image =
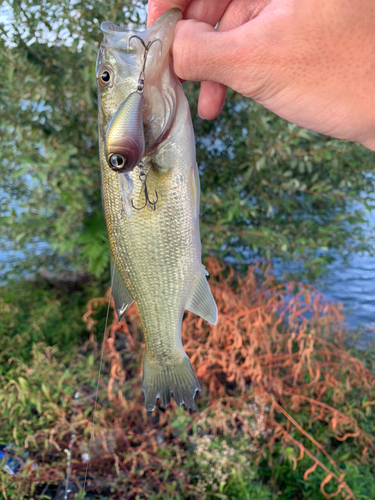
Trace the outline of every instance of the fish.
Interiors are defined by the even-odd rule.
[[[191,311],[212,324],[217,323],[217,308],[206,277],[208,273],[202,264],[199,218],[200,183],[196,159],[195,140],[189,106],[180,82],[173,70],[171,50],[175,25],[182,16],[179,9],[170,9],[144,31],[127,30],[108,22],[101,23],[103,39],[98,52],[96,71],[98,86],[98,119],[103,208],[110,249],[112,294],[118,319],[122,318],[129,306],[135,301],[141,320],[145,342],[142,383],[146,411],[153,412],[158,401],[163,408],[169,406],[172,394],[177,405],[185,405],[188,410],[195,410],[195,395],[201,388],[181,341],[181,328],[185,310]],[[148,192],[155,197],[147,203]]]

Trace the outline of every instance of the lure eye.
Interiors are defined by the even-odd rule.
[[[117,154],[113,154],[110,158],[110,162],[111,166],[114,170],[120,170],[124,167],[126,162],[122,155]]]
[[[112,80],[112,71],[107,67],[102,67],[99,73],[98,80],[100,86],[105,87],[109,86]]]

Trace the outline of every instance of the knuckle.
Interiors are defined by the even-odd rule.
[[[196,65],[196,59],[194,56],[193,39],[191,35],[193,22],[190,21],[178,22],[173,43],[173,58],[175,71],[178,77],[182,79],[192,79],[195,77]]]

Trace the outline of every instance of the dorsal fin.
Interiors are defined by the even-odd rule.
[[[217,309],[216,304],[212,295],[210,289],[206,276],[209,275],[202,264],[202,270],[195,288],[194,292],[187,305],[186,309],[198,315],[207,321],[214,325],[217,323]]]
[[[127,288],[118,270],[111,255],[110,261],[111,265],[112,291],[112,295],[114,300],[115,305],[115,309],[118,317],[118,321],[120,321],[126,311],[131,304],[134,300]]]

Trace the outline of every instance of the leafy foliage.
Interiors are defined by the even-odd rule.
[[[0,416],[0,445],[11,445],[8,452],[23,459],[24,466],[15,478],[0,467],[0,490],[5,498],[20,500],[31,496],[53,498],[63,494],[69,444],[74,426],[71,485],[79,499],[89,490],[99,498],[160,499],[276,499],[375,498],[374,464],[374,354],[368,351],[365,362],[344,349],[341,310],[328,302],[311,287],[293,283],[278,286],[270,274],[254,264],[245,277],[210,260],[214,292],[220,311],[218,326],[212,328],[189,312],[183,322],[183,340],[203,386],[196,414],[190,415],[173,405],[165,411],[157,410],[151,420],[144,411],[140,375],[142,344],[139,318],[133,305],[121,324],[114,320],[104,336],[105,361],[94,422],[93,413],[99,350],[95,331],[103,332],[108,296],[90,300],[85,315],[88,332],[80,320],[89,297],[102,295],[99,282],[80,290],[60,290],[42,283],[9,283],[0,295]],[[31,243],[47,242],[46,262],[56,267],[77,266],[105,279],[108,266],[108,248],[101,207],[97,141],[95,59],[101,36],[98,25],[105,19],[120,24],[142,23],[144,2],[121,1],[13,0],[1,6],[0,58],[3,77],[0,98],[0,203],[1,245],[29,251]],[[252,102],[230,92],[222,113],[214,122],[204,122],[193,113],[202,186],[201,225],[204,255],[214,254],[238,264],[258,256],[302,262],[314,278],[335,255],[372,248],[365,231],[362,208],[373,201],[373,154],[361,147],[322,137],[289,124]],[[88,483],[84,486],[85,457],[93,435]],[[196,106],[197,86],[184,84],[192,109]]]
[[[99,166],[97,146],[97,106],[95,72],[95,59],[101,37],[100,21],[107,20],[120,24],[141,24],[144,17],[144,3],[127,0],[106,2],[70,0],[37,2],[37,0],[13,1],[2,4],[3,18],[8,20],[1,26],[0,57],[3,74],[0,102],[0,171],[2,190],[0,194],[0,222],[4,228],[1,243],[11,242],[14,248],[25,249],[29,243],[47,242],[54,251],[54,266],[76,265],[98,275],[108,268],[108,251],[101,211]],[[259,256],[298,260],[305,264],[311,276],[315,276],[333,256],[371,248],[371,243],[363,228],[363,203],[370,203],[373,190],[373,154],[359,146],[329,139],[291,125],[239,95],[229,92],[227,102],[219,118],[211,122],[204,122],[193,112],[202,185],[202,225],[203,251],[206,256],[212,253],[237,263]],[[196,106],[197,86],[184,84],[192,109]],[[362,204],[352,205],[356,199]]]
[[[165,410],[156,409],[150,418],[143,407],[140,369],[143,347],[140,319],[133,304],[120,324],[115,317],[105,333],[103,367],[94,419],[97,372],[100,350],[95,338],[96,330],[102,331],[109,295],[88,301],[84,319],[92,337],[79,351],[73,347],[64,353],[43,343],[34,344],[26,362],[13,358],[0,376],[2,421],[0,445],[12,443],[11,456],[23,457],[24,464],[16,477],[0,469],[0,487],[13,500],[44,493],[48,499],[63,495],[69,445],[74,430],[70,484],[77,498],[83,498],[86,492],[101,498],[155,499],[186,500],[195,498],[265,500],[373,499],[375,455],[374,441],[375,355],[369,351],[364,362],[344,348],[341,310],[310,286],[293,283],[277,286],[269,269],[252,266],[245,277],[211,259],[208,264],[213,292],[219,308],[219,322],[214,328],[190,312],[183,322],[183,341],[202,386],[194,415],[173,403]],[[2,347],[9,352],[16,349],[17,337],[5,337]],[[84,482],[87,452],[90,456],[87,480]]]
[[[82,318],[87,300],[94,294],[100,293],[101,288],[91,283],[87,284],[84,289],[76,290],[59,289],[51,286],[41,279],[35,282],[9,282],[7,286],[0,288],[0,373],[4,373],[8,368],[8,360],[15,358],[21,362],[30,362],[33,345],[44,342],[48,345],[58,345],[62,352],[70,351],[88,337]]]
[[[101,210],[99,165],[97,146],[97,108],[95,62],[101,34],[99,28],[100,22],[109,19],[116,23],[130,22],[139,23],[139,7],[133,2],[72,2],[67,0],[60,2],[15,1],[4,14],[9,20],[1,29],[1,65],[6,69],[0,101],[0,128],[2,133],[0,153],[1,185],[4,192],[1,202],[1,222],[9,239],[21,248],[31,241],[48,241],[59,255],[66,257],[68,263],[84,266],[88,258],[90,271],[99,274],[107,267],[108,258],[98,259],[98,253],[108,254],[107,243],[99,235],[100,253],[91,241],[98,236],[97,224],[105,231],[103,220],[98,220],[98,214]],[[9,197],[19,204],[9,211]],[[90,239],[84,236],[90,229],[94,231]]]
[[[360,146],[331,139],[300,128],[264,110],[257,104],[229,91],[229,96],[220,116],[213,122],[204,122],[195,116],[194,126],[197,133],[198,161],[202,174],[202,226],[203,248],[207,256],[211,251],[234,262],[250,261],[257,256],[269,258],[274,257],[308,263],[310,276],[314,277],[339,252],[345,255],[371,247],[366,240],[362,225],[364,221],[363,203],[372,204],[373,182],[374,155]],[[197,94],[196,89],[190,83],[188,94],[193,107]],[[354,200],[362,201],[355,205]]]

